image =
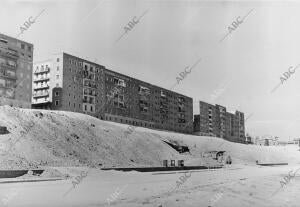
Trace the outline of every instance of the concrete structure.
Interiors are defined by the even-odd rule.
[[[213,105],[205,102],[199,101],[200,110],[200,114],[194,116],[194,133],[198,135],[205,136],[213,136],[223,138],[230,141],[242,143],[246,142],[245,136],[244,113],[237,111],[234,113],[227,112],[226,107],[218,105]]]
[[[0,101],[0,105],[7,105],[19,107],[24,108],[31,108],[32,84],[32,73],[33,45],[31,44],[3,34],[0,34],[0,94],[1,98]]]
[[[61,110],[85,113],[101,119],[111,121],[145,127],[187,133],[193,133],[193,128],[192,124],[193,118],[193,99],[177,93],[107,69],[103,66],[71,55],[64,53],[55,55],[49,60],[37,63],[33,67],[39,71],[34,73],[34,85],[33,108],[50,108],[54,110]],[[43,67],[45,71],[40,71]]]

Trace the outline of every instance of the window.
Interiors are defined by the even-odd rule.
[[[57,99],[55,102],[55,106],[58,106],[59,102]]]
[[[70,102],[68,102],[69,106],[70,108]]]
[[[55,97],[59,96],[59,92],[57,92],[59,91],[55,92]]]
[[[59,79],[59,75],[56,75],[56,79]]]
[[[25,46],[22,42],[21,45],[21,49],[25,49]]]
[[[73,105],[75,109],[75,102]]]

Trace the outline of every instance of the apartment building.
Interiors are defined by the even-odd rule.
[[[230,141],[234,142],[245,143],[245,132],[244,113],[237,111],[235,113],[231,113],[226,110],[226,107],[218,105],[214,105],[201,101],[199,102],[200,110],[200,114],[194,116],[194,133],[198,135],[205,136],[213,136],[223,138]]]
[[[0,98],[0,105],[7,105],[19,107],[24,108],[31,108],[32,84],[33,48],[33,44],[28,43],[6,35],[0,33]]]
[[[134,78],[123,75],[106,69],[105,72],[105,85],[106,97],[109,97],[109,93],[117,87],[118,89],[113,98],[105,103],[104,119],[112,121],[151,128],[174,131],[184,133],[192,133],[193,129],[193,108],[192,106],[193,102],[192,98],[171,91]]]
[[[99,118],[101,114],[102,106],[105,102],[104,97],[104,66],[64,53],[58,53],[48,60],[39,62],[34,64],[35,70],[45,70],[36,72],[33,74],[34,78],[34,90],[41,93],[33,97],[32,107],[35,108],[70,111],[85,113]],[[36,83],[42,83],[39,85]]]
[[[54,55],[50,60],[37,63],[33,66],[37,71],[33,73],[34,79],[34,92],[32,104],[33,108],[49,108],[53,110],[61,110],[85,113],[101,119],[111,121],[145,127],[187,133],[193,133],[193,128],[192,124],[193,118],[193,99],[177,93],[125,75],[106,69],[104,66],[64,53]]]

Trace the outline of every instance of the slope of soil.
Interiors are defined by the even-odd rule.
[[[72,166],[111,167],[161,166],[164,159],[184,159],[186,164],[193,165],[211,162],[201,158],[203,152],[211,150],[225,150],[229,152],[235,163],[253,163],[257,160],[264,162],[286,161],[295,163],[299,162],[300,153],[296,148],[280,147],[267,147],[244,145],[228,142],[218,138],[204,137],[147,129],[146,128],[134,127],[129,130],[127,125],[103,121],[84,114],[70,112],[39,110],[22,109],[6,106],[0,106],[0,126],[6,126],[10,134],[0,135],[0,169],[22,169],[52,166]],[[185,146],[189,147],[190,153],[186,153],[180,154],[162,140],[167,140],[165,139],[174,141]]]

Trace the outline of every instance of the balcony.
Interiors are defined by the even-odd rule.
[[[142,106],[144,107],[140,106],[140,111],[143,112],[148,112],[149,108],[150,107]]]
[[[51,79],[48,77],[41,77],[39,78],[34,78],[33,82],[34,81],[35,82],[47,81]]]
[[[139,100],[144,101],[148,101],[150,99],[145,95],[140,95],[140,96]]]
[[[17,68],[17,64],[16,66],[10,65],[6,63],[2,63],[0,64],[1,68],[12,69],[16,70]]]
[[[182,118],[178,118],[178,123],[186,123],[186,120]]]
[[[160,102],[160,108],[168,108],[168,103],[162,102]]]
[[[126,87],[126,84],[124,80],[122,79],[114,78],[114,84],[121,87]]]
[[[182,108],[184,108],[184,104],[183,103],[179,103],[178,106]]]
[[[0,72],[0,77],[3,77],[15,80],[17,79],[16,75],[6,74],[8,73],[5,74]]]
[[[179,103],[183,104],[185,101],[186,100],[182,97],[179,97],[178,100]]]
[[[85,81],[84,83],[84,87],[95,88],[96,88],[96,84],[92,82],[92,83],[88,81]]]
[[[96,96],[96,91],[89,91],[89,92],[85,90],[84,91],[84,95],[95,96]]]
[[[178,107],[178,112],[181,113],[185,112],[185,109],[182,107]]]
[[[93,98],[92,100],[90,99],[91,100],[85,99],[83,99],[83,103],[94,104],[95,104],[95,100]]]
[[[49,85],[45,84],[46,85],[42,85],[34,86],[34,90],[48,89],[49,87]]]
[[[33,93],[33,97],[35,98],[40,97],[45,97],[49,96],[49,92],[40,92],[36,93]]]
[[[167,95],[166,94],[164,91],[161,91],[161,97],[166,98]]]
[[[168,110],[166,109],[162,109],[161,107],[160,112],[162,114],[168,114]]]
[[[8,50],[3,50],[1,47],[0,54],[2,57],[7,57],[15,60],[19,58],[19,56],[17,52],[16,51]]]
[[[150,105],[150,103],[146,101],[140,100],[139,103],[140,106],[145,106],[149,107]]]
[[[50,68],[46,68],[44,69],[43,67],[42,69],[38,69],[34,71],[34,74],[41,74],[50,72]]]
[[[94,80],[93,81],[95,80],[95,75],[93,74],[85,74],[84,73],[83,78],[90,80]]]
[[[32,104],[35,105],[47,103],[50,103],[50,101],[47,97],[46,101],[45,99],[40,99],[36,98],[34,99]]]

